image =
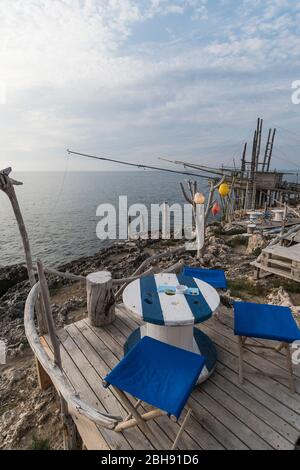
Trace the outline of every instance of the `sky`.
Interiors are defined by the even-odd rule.
[[[119,166],[67,156],[66,149],[140,163],[162,165],[158,158],[165,157],[212,165],[238,165],[244,141],[250,142],[257,117],[263,118],[265,136],[270,126],[278,129],[273,161],[276,168],[300,169],[300,105],[292,102],[292,83],[300,78],[300,2],[293,0],[0,0],[0,126],[1,144],[0,167],[12,166],[17,171],[34,170],[61,171],[120,170]]]

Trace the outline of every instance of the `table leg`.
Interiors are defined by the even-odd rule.
[[[146,335],[171,345],[193,352],[195,348],[194,343],[193,329],[194,329],[193,325],[183,326],[163,326],[146,323]]]

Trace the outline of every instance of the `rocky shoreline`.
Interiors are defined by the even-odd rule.
[[[59,409],[55,391],[51,388],[45,392],[40,391],[37,384],[34,360],[25,335],[23,323],[24,305],[30,288],[25,267],[18,265],[0,269],[0,340],[5,341],[7,348],[7,364],[0,367],[0,449],[61,448]],[[229,280],[229,289],[221,295],[223,308],[229,308],[233,299],[240,298],[254,301],[293,305],[300,305],[300,284],[291,283],[279,278],[267,278],[256,281],[252,278],[252,269],[250,265],[267,241],[258,236],[253,236],[249,239],[241,235],[242,230],[223,227],[218,223],[208,227],[205,253],[201,261],[196,260],[194,252],[181,250],[167,256],[156,265],[157,270],[167,267],[182,259],[186,265],[220,268],[224,269]],[[85,276],[92,272],[100,270],[110,270],[115,278],[129,277],[146,258],[156,253],[174,249],[182,245],[182,240],[139,240],[113,244],[92,256],[81,258],[57,267],[62,271],[67,271]],[[52,307],[56,325],[59,328],[86,315],[85,284],[67,280],[52,275],[48,278],[51,295]],[[298,320],[298,311],[296,306],[293,310]]]

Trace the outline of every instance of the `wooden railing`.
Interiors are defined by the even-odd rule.
[[[47,378],[44,389],[52,382],[59,394],[63,424],[64,448],[69,449],[77,448],[77,432],[72,416],[81,416],[100,426],[113,430],[122,421],[121,417],[108,414],[99,411],[83,401],[69,383],[64,373],[61,357],[61,344],[56,333],[51,307],[50,295],[45,275],[45,271],[55,275],[78,281],[86,281],[87,291],[87,306],[89,322],[94,326],[102,326],[110,323],[114,320],[115,310],[115,298],[120,295],[126,285],[135,279],[153,272],[153,268],[145,269],[152,263],[160,259],[175,254],[172,252],[163,252],[146,259],[134,273],[131,277],[120,279],[113,279],[108,271],[97,272],[85,277],[44,268],[41,261],[37,261],[37,269],[39,280],[31,289],[27,298],[25,306],[24,318],[25,332],[30,346],[36,358],[40,386],[43,385],[42,375]],[[47,335],[51,343],[53,352],[53,359],[49,357],[41,340],[42,335]],[[182,267],[184,261],[180,261],[168,267],[164,272],[178,272]],[[37,304],[41,315],[36,318]],[[115,295],[113,287],[121,286]],[[35,320],[37,320],[39,332],[36,327]]]
[[[38,281],[31,290],[26,300],[24,318],[25,332],[31,348],[35,355],[37,360],[44,370],[49,376],[60,396],[61,400],[61,408],[64,425],[64,447],[69,449],[76,447],[74,440],[74,424],[70,419],[70,415],[79,415],[84,417],[99,425],[109,429],[114,429],[122,419],[121,417],[103,413],[92,407],[82,400],[79,397],[69,384],[65,376],[61,365],[58,360],[51,361],[42,344],[35,325],[35,306],[37,302],[40,291],[40,284]],[[55,339],[58,343],[59,350],[59,340]]]

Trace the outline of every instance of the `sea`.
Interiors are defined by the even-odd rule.
[[[170,205],[176,203],[183,205],[185,201],[182,195],[179,183],[185,180],[186,176],[170,173],[139,170],[135,171],[83,172],[14,172],[12,177],[23,182],[23,186],[15,186],[16,192],[27,229],[34,259],[39,257],[49,266],[58,266],[78,258],[92,255],[115,240],[98,239],[96,229],[100,218],[97,214],[97,207],[102,204],[112,204],[118,212],[119,202],[119,196],[127,196],[129,205],[137,203],[144,204],[150,211],[150,205],[166,202]],[[24,254],[20,236],[10,203],[6,195],[0,190],[0,267],[24,262]],[[207,180],[198,178],[198,190],[207,194]]]

